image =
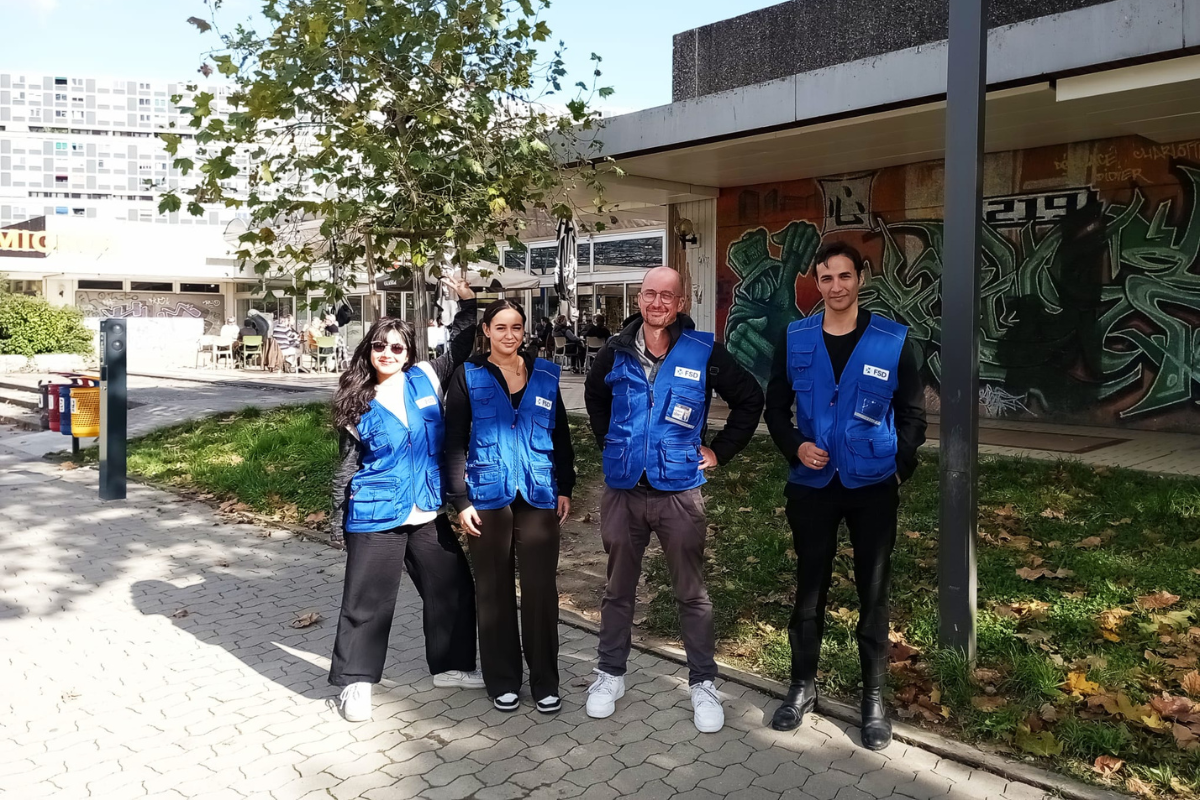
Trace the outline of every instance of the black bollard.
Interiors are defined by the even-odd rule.
[[[123,319],[109,319],[100,321],[100,438],[99,497],[104,500],[126,499],[127,445],[127,373],[126,369],[127,327]]]

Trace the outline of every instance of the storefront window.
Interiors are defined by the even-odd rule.
[[[604,316],[606,326],[615,334],[621,327],[621,323],[627,316],[625,302],[625,284],[602,284],[596,286],[595,307],[595,312]]]
[[[504,269],[509,270],[525,271],[526,267],[526,256],[528,251],[525,247],[520,249],[509,249],[504,251]]]

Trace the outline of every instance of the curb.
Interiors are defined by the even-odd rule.
[[[131,371],[127,374],[132,377],[142,377],[160,380],[181,381],[201,384],[218,387],[227,386],[260,390],[268,390],[281,391],[285,393],[300,394],[312,392],[328,392],[333,390],[329,387],[315,386],[299,386],[261,381],[240,379],[214,381],[196,377],[185,376],[148,372],[137,372]]]
[[[1128,796],[1105,788],[1091,786],[1041,768],[982,751],[966,743],[893,719],[893,738],[969,766],[1049,791],[1069,800],[1128,800]],[[718,660],[719,673],[722,678],[758,691],[781,700],[787,693],[788,685],[732,667]],[[859,726],[860,712],[849,704],[820,696],[816,711],[822,715]],[[669,646],[639,643],[635,639],[632,648],[681,665],[686,665],[686,655],[681,649]],[[560,607],[559,620],[561,624],[598,635],[599,626],[573,611]]]

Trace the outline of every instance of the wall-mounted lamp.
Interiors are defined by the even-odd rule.
[[[694,225],[690,219],[686,218],[680,218],[675,225],[675,232],[682,245],[690,244],[694,245],[698,244],[698,238],[695,232]]]

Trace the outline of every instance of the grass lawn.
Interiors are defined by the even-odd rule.
[[[1142,794],[1200,793],[1200,548],[1200,480],[1156,477],[1130,471],[1007,459],[986,459],[981,468],[980,505],[978,663],[936,649],[937,457],[930,453],[902,493],[900,532],[893,561],[892,703],[898,716],[992,747],[1041,758],[1072,774],[1106,780]],[[133,474],[293,521],[319,521],[328,513],[337,446],[325,403],[261,411],[250,409],[172,428],[131,442],[128,463]],[[795,591],[795,553],[782,509],[786,469],[767,438],[759,436],[734,462],[714,472],[706,489],[710,529],[707,568],[723,659],[786,682],[790,660],[785,628]],[[845,537],[835,565],[821,665],[824,692],[855,698],[860,675],[853,629],[858,614],[849,544]],[[662,558],[649,558],[646,579],[652,599],[644,628],[674,638],[678,629],[667,574]],[[571,418],[581,487],[600,480],[600,456],[582,418]]]
[[[973,669],[959,654],[937,650],[937,544],[938,496],[936,453],[926,453],[916,476],[902,489],[899,534],[893,562],[892,704],[902,718],[957,731],[958,736],[1052,759],[1060,768],[1094,777],[1124,761],[1111,778],[1134,791],[1189,793],[1200,788],[1200,673],[1196,673],[1200,644],[1200,480],[1168,478],[1082,465],[993,458],[981,464],[978,566],[978,659]],[[706,489],[710,536],[706,569],[725,658],[786,682],[791,661],[786,632],[795,586],[795,551],[782,509],[785,466],[767,437],[758,437],[737,460],[714,473]],[[858,616],[849,539],[844,531],[835,564],[821,663],[822,687],[833,695],[857,696],[859,669],[853,630]],[[645,624],[656,633],[671,635],[678,629],[664,562],[651,563],[648,588],[655,594]]]

